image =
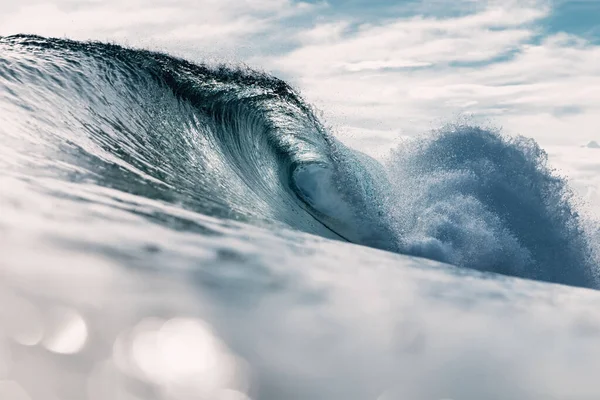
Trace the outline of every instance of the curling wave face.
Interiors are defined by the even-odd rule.
[[[45,178],[84,185],[94,185],[159,201],[218,218],[238,220],[261,225],[280,225],[321,236],[437,260],[464,267],[586,287],[597,287],[592,244],[581,224],[566,184],[547,167],[545,153],[534,143],[524,139],[507,139],[495,132],[468,126],[448,128],[398,148],[384,165],[335,141],[296,92],[281,80],[254,71],[194,64],[162,54],[99,43],[84,43],[22,35],[0,38],[0,154],[0,168],[21,179]],[[188,222],[174,214],[155,214],[138,208],[135,212],[155,222],[179,229],[193,229]]]

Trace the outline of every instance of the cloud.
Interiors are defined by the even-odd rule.
[[[571,186],[578,195],[583,204],[581,204],[580,210],[585,217],[589,216],[588,220],[600,221],[600,159],[598,156],[598,148],[591,146],[550,146],[546,148],[553,165],[557,166],[559,174],[568,177]],[[596,225],[595,230],[599,227]]]
[[[301,32],[299,36],[304,45],[276,60],[282,68],[301,69],[306,73],[321,74],[337,70],[349,65],[355,66],[365,65],[367,70],[412,66],[426,66],[434,64],[463,61],[484,61],[513,50],[533,36],[533,31],[519,28],[521,25],[538,19],[545,15],[542,11],[523,9],[511,19],[507,11],[499,9],[491,9],[480,14],[446,19],[416,17],[389,21],[380,25],[365,24],[352,27],[350,23],[344,23],[318,25],[308,32]],[[348,70],[355,71],[363,69],[356,67]],[[501,27],[508,29],[494,29]]]
[[[544,145],[570,144],[596,138],[600,119],[600,57],[600,47],[580,37],[560,32],[543,35],[543,23],[553,12],[547,3],[530,2],[479,2],[476,7],[465,7],[457,15],[381,17],[376,23],[361,22],[360,17],[324,19],[297,34],[298,46],[283,54],[276,54],[266,59],[257,58],[256,62],[277,73],[289,76],[310,100],[324,110],[327,120],[337,128],[338,136],[345,138],[344,130],[352,131],[352,143],[359,143],[357,130],[365,130],[365,141],[372,140],[374,130],[392,147],[399,136],[423,133],[462,115],[468,115],[476,121],[504,127],[506,132],[533,137]]]
[[[134,0],[126,0],[90,1],[78,3],[65,0],[60,0],[50,3],[23,2],[20,6],[0,4],[0,36],[21,33],[29,33],[47,36],[64,36],[75,39],[110,40],[137,46],[158,48],[177,52],[183,49],[195,48],[213,53],[243,45],[252,36],[270,30],[277,30],[274,26],[287,19],[307,12],[319,6],[290,0],[204,0],[200,3],[188,0],[167,1],[163,0],[146,1]]]

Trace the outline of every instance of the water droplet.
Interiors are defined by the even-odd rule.
[[[26,346],[34,346],[40,343],[43,336],[43,328],[42,317],[38,309],[30,302],[19,296],[10,293],[4,295],[1,302],[6,305],[0,312],[0,321],[7,336],[19,344]]]
[[[245,390],[246,383],[244,363],[232,354],[224,343],[205,322],[196,319],[176,318],[165,322],[155,319],[144,320],[129,333],[121,335],[115,344],[113,357],[116,365],[130,374],[160,387],[165,397],[181,399],[194,398],[213,398],[220,399],[222,394],[225,400],[247,400],[243,393],[232,389]]]
[[[50,351],[60,354],[74,354],[80,351],[84,346],[88,337],[88,329],[85,320],[75,310],[64,308],[54,308],[50,314],[50,326],[47,334],[43,341],[44,346]]]

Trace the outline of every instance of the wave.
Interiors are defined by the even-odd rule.
[[[393,213],[398,229],[403,230],[402,243],[406,252],[465,267],[540,280],[564,283],[581,286],[595,286],[596,263],[591,237],[585,230],[582,218],[577,211],[576,200],[565,179],[557,175],[548,165],[547,155],[533,140],[522,137],[508,138],[495,131],[467,125],[450,125],[430,136],[411,143],[395,151],[391,159],[390,168],[394,177],[394,200]]]
[[[0,136],[1,168],[19,176],[36,176],[101,186],[178,205],[183,208],[208,215],[269,226],[276,224],[330,238],[438,260],[463,267],[587,287],[597,287],[593,246],[583,226],[567,184],[548,167],[545,154],[533,141],[521,138],[507,139],[497,132],[467,125],[450,127],[403,145],[383,164],[338,142],[316,117],[314,111],[291,86],[276,78],[250,69],[195,64],[160,53],[125,48],[117,45],[19,35],[0,38]],[[186,229],[169,218],[156,221]]]

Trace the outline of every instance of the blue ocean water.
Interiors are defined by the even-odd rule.
[[[296,90],[277,78],[248,69],[199,65],[163,54],[111,45],[21,35],[0,38],[0,225],[5,306],[1,346],[7,355],[0,368],[10,385],[0,389],[14,398],[239,399],[484,399],[594,398],[600,394],[593,370],[600,365],[598,295],[598,261],[596,233],[578,211],[578,202],[564,179],[549,167],[546,154],[534,141],[467,124],[453,124],[400,145],[384,160],[376,160],[342,144],[331,135]]]

